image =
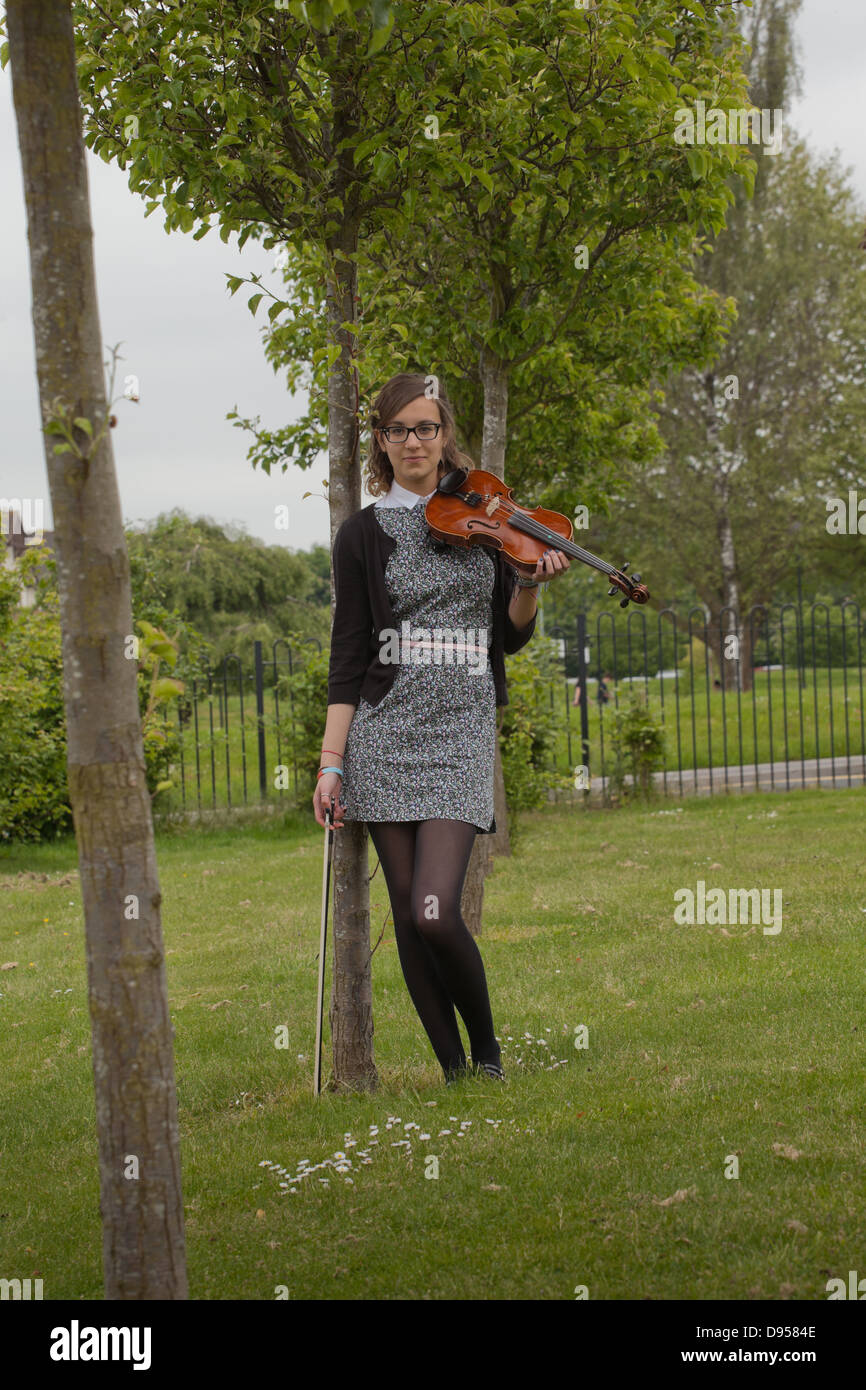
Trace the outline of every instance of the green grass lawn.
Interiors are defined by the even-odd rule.
[[[179,1097],[190,1292],[195,1299],[273,1299],[280,1285],[295,1299],[571,1299],[582,1284],[592,1299],[825,1299],[828,1278],[866,1272],[866,1089],[863,1082],[864,801],[862,791],[815,791],[603,811],[553,807],[523,819],[513,858],[498,861],[487,886],[482,948],[508,1083],[471,1079],[447,1090],[404,986],[390,924],[373,957],[376,1056],[381,1088],[374,1095],[311,1095],[322,841],[311,820],[159,836],[158,853]],[[83,931],[74,844],[0,849],[0,963],[18,962],[0,974],[1,1168],[0,1275],[43,1278],[45,1299],[102,1297],[101,1238]],[[775,936],[758,925],[677,925],[674,891],[706,886],[781,889],[784,918]],[[372,881],[374,942],[388,909],[380,870]],[[289,1025],[289,1048],[273,1045],[279,1024]],[[577,1026],[588,1028],[588,1047],[574,1048]]]

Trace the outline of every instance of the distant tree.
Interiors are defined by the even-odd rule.
[[[713,652],[730,689],[736,685],[739,665],[744,688],[751,688],[751,627],[745,622],[738,628],[740,661],[722,659],[718,631],[735,633],[735,617],[792,589],[798,561],[805,563],[807,575],[843,578],[848,593],[862,593],[866,570],[861,537],[827,534],[827,496],[844,497],[862,481],[862,442],[866,428],[866,279],[858,239],[864,215],[838,167],[809,156],[801,144],[768,162],[761,199],[738,217],[739,236],[716,251],[724,259],[725,288],[738,299],[738,319],[722,354],[710,370],[688,372],[670,383],[660,417],[668,448],[662,461],[638,474],[616,508],[617,528],[640,559],[643,577],[656,576],[667,591],[692,583],[710,614]]]
[[[649,587],[669,595],[692,587],[710,615],[714,656],[728,686],[751,686],[751,626],[735,627],[735,617],[791,591],[798,561],[859,591],[866,573],[866,563],[856,538],[827,535],[826,498],[844,495],[862,479],[862,441],[866,421],[866,281],[860,238],[864,214],[837,163],[812,157],[786,127],[779,155],[756,149],[757,176],[752,200],[738,194],[725,230],[710,241],[712,254],[694,265],[707,287],[735,301],[738,318],[712,364],[696,365],[664,381],[666,399],[658,411],[665,452],[620,488],[615,498],[616,527],[601,519],[587,544],[617,544],[637,560]],[[762,110],[784,110],[799,81],[792,26],[801,0],[759,0],[741,17],[752,47],[748,67],[751,101]],[[739,661],[722,657],[719,630],[739,636]]]
[[[327,642],[329,622],[328,593],[323,584],[321,555],[311,559],[309,552],[294,552],[280,544],[266,545],[260,539],[238,531],[232,539],[229,528],[202,516],[194,520],[178,511],[162,515],[126,535],[131,565],[134,611],[148,617],[146,606],[151,600],[193,625],[210,642],[212,664],[216,665],[231,651],[247,663],[252,657],[252,642],[257,639],[269,644],[292,635]]]

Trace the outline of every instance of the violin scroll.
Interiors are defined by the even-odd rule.
[[[620,608],[626,608],[631,601],[637,604],[646,604],[649,599],[649,592],[646,586],[641,583],[641,576],[638,572],[631,576],[625,574],[630,562],[624,562],[619,570],[610,570],[609,577],[613,583],[608,592],[609,596],[614,596],[621,591],[625,596],[620,602]]]

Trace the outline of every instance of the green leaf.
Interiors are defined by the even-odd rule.
[[[387,141],[388,136],[381,133],[362,141],[356,146],[353,156],[353,162],[356,167],[365,157],[380,146]]]
[[[697,180],[704,176],[706,165],[706,156],[702,150],[692,147],[687,147],[685,150],[686,157],[693,179]]]
[[[84,417],[75,417],[74,422],[75,426],[80,429],[92,438],[93,434],[93,428],[90,420]]]
[[[417,203],[418,195],[416,188],[407,187],[404,192],[401,201],[401,207],[403,214],[408,222],[413,222]]]
[[[382,150],[378,154],[374,163],[374,172],[378,180],[384,180],[393,170],[395,163],[394,154],[389,150]]]
[[[248,306],[254,317],[259,304],[264,296],[262,292],[252,295],[248,301]]]
[[[370,44],[366,52],[366,57],[371,57],[381,50],[385,45],[390,37],[393,27],[394,22],[393,17],[389,12],[387,24],[383,27],[375,28],[373,32]],[[375,21],[375,15],[376,5],[374,2],[374,23]]]
[[[465,187],[471,182],[473,175],[473,169],[466,161],[456,160],[454,162],[463,180]]]
[[[56,454],[63,454],[72,450],[71,444],[67,443],[63,443],[54,446],[53,453]]]
[[[372,17],[374,30],[378,30],[389,27],[393,22],[390,0],[372,0]]]

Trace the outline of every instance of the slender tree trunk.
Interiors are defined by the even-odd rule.
[[[730,468],[721,437],[721,424],[715,399],[715,375],[710,372],[704,377],[706,392],[706,429],[713,470],[713,485],[716,503],[716,519],[723,592],[722,607],[730,610],[724,614],[723,632],[728,636],[736,636],[737,644],[729,656],[725,656],[726,644],[722,643],[720,654],[720,676],[726,690],[736,690],[741,682],[741,654],[739,648],[741,635],[736,624],[739,611],[739,594],[735,551],[730,508],[729,481]]]
[[[62,414],[91,421],[93,437],[77,425],[72,432],[77,451],[54,454],[59,436],[45,434],[46,465],[53,511],[62,639],[69,792],[77,840],[83,901],[93,1059],[106,1298],[129,1300],[184,1299],[187,1295],[177,1107],[160,909],[161,902],[137,693],[137,662],[131,658],[132,617],[129,566],[107,414],[85,154],[82,138],[71,11],[68,0],[8,0],[7,16],[13,84],[27,210],[36,357],[43,429]]]
[[[726,690],[735,691],[742,686],[742,635],[739,623],[739,590],[737,578],[734,546],[730,515],[728,480],[726,475],[715,480],[717,508],[717,522],[723,581],[723,593],[724,597],[721,629],[723,636],[719,656],[720,676]]]
[[[499,360],[486,347],[482,353],[480,368],[484,397],[484,412],[481,459],[481,468],[504,480],[504,471],[507,440],[508,379],[507,370]]]
[[[745,693],[751,692],[753,684],[753,669],[752,664],[754,645],[752,638],[752,625],[749,620],[748,615],[744,615],[740,625],[740,664],[742,685],[741,689]],[[761,630],[760,621],[754,624],[755,635],[759,637]]]
[[[498,734],[495,751],[494,782],[494,812],[497,828],[496,833],[490,838],[492,855],[511,856],[511,845],[508,818],[508,811],[500,739]]]
[[[486,876],[491,867],[492,854],[490,842],[493,837],[487,834],[477,834],[468,866],[461,899],[461,913],[471,934],[476,937],[481,935],[481,928],[485,882]]]
[[[495,854],[510,855],[511,851],[500,743],[497,735],[494,771],[494,813],[497,829],[494,835],[477,835],[469,863],[461,903],[461,911],[468,928],[475,937],[481,934],[485,879]],[[484,416],[480,467],[504,479],[508,394],[508,372],[486,348],[482,353],[481,372],[484,391]]]
[[[367,837],[366,826],[361,822],[347,822],[335,836],[334,855],[333,964],[330,1014],[335,1088],[375,1090],[379,1082],[373,1054],[373,1023]],[[349,206],[337,232],[327,242],[329,260],[328,309],[333,340],[341,345],[341,355],[334,363],[329,374],[329,484],[331,543],[341,523],[361,507],[358,401],[358,375],[354,360],[354,337],[339,325],[357,320],[357,262],[345,259],[358,253],[359,222]],[[350,202],[354,186],[348,176],[345,152],[337,153],[339,142],[358,132],[356,121],[356,101],[348,84],[343,89],[335,78],[333,134],[336,194]],[[348,32],[340,51],[343,58],[352,39]],[[333,615],[335,600],[332,572],[331,609]]]
[[[507,369],[486,349],[482,356],[481,371],[484,395],[484,416],[482,442],[481,467],[504,480],[505,453],[507,444],[508,384]],[[491,855],[510,856],[511,852],[507,805],[500,742],[497,736],[494,775],[494,811],[497,829],[490,842]]]

